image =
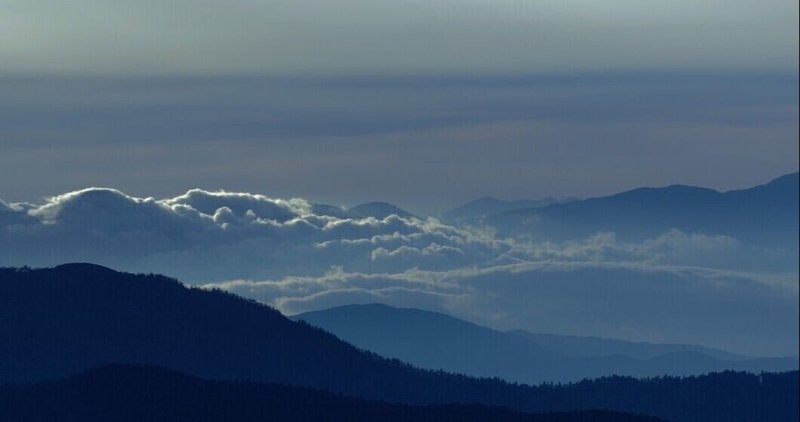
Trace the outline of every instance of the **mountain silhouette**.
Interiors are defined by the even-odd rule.
[[[506,201],[487,196],[473,200],[453,209],[443,212],[440,216],[443,221],[449,223],[456,223],[484,218],[484,217],[513,210],[522,209],[538,208],[561,202],[568,202],[574,200],[573,198],[561,201],[555,198],[549,197],[540,199],[526,200],[514,200]]]
[[[210,380],[262,382],[311,387],[370,400],[417,405],[437,405],[449,403],[477,403],[531,413],[602,409],[688,421],[743,420],[782,420],[797,415],[797,372],[778,374],[723,373],[689,378],[656,378],[647,380],[613,377],[560,386],[553,385],[529,386],[420,369],[358,349],[319,328],[290,320],[268,306],[224,292],[190,288],[173,279],[155,275],[128,274],[89,264],[71,264],[46,269],[0,268],[0,383],[23,383],[52,380],[108,364],[131,364],[157,366]],[[55,389],[36,396],[40,384],[33,384],[34,397],[58,396],[63,390]],[[85,388],[113,391],[116,387],[102,381]],[[124,376],[119,387],[146,393],[148,388],[124,387],[128,376]],[[68,385],[63,389],[81,392]]]
[[[392,215],[396,215],[403,218],[418,218],[417,216],[398,207],[385,202],[370,202],[358,205],[348,209],[347,212],[350,216],[361,218],[374,217],[379,219],[383,219]]]
[[[612,375],[646,376],[699,374],[725,370],[744,370],[753,372],[798,369],[797,358],[775,358],[753,359],[712,349],[689,345],[638,343],[614,340],[528,333],[524,331],[501,332],[438,313],[413,309],[402,309],[380,304],[365,305],[349,305],[295,315],[293,319],[302,320],[321,328],[356,346],[387,357],[396,358],[422,368],[437,369],[482,377],[498,377],[509,381],[536,384],[544,382],[566,382]]]
[[[792,173],[773,180],[766,184],[745,189],[720,192],[710,189],[679,185],[657,188],[639,188],[614,195],[549,205],[542,207],[513,210],[492,215],[485,219],[486,223],[496,228],[503,235],[529,235],[541,240],[557,241],[582,239],[599,232],[613,232],[623,241],[642,241],[675,229],[688,233],[731,236],[749,245],[786,248],[788,252],[785,258],[787,263],[795,267],[798,244],[798,209],[799,173]]]
[[[105,364],[132,363],[159,366],[201,377],[220,380],[248,380],[308,386],[373,399],[419,404],[462,402],[501,405],[529,412],[531,389],[493,380],[481,380],[431,371],[422,371],[396,360],[390,360],[362,351],[318,328],[292,321],[270,307],[223,292],[187,287],[175,280],[156,275],[133,275],[90,264],[70,264],[47,269],[0,269],[0,382],[25,382],[53,379]]]
[[[543,234],[575,237],[605,230],[611,230],[622,236],[641,239],[653,236],[673,228],[689,232],[700,232],[732,235],[756,240],[767,241],[773,236],[783,238],[788,235],[797,236],[798,183],[800,173],[794,173],[777,178],[765,185],[722,193],[711,189],[679,185],[657,188],[639,188],[610,196],[552,205],[543,208],[516,210],[494,216],[489,220],[505,225],[531,225],[538,218],[535,226],[541,226]]]
[[[450,404],[419,406],[369,401],[308,388],[265,383],[218,381],[200,379],[162,368],[136,365],[109,365],[83,372],[58,381],[33,384],[0,385],[0,418],[5,420],[48,421],[56,420],[63,421],[204,421],[233,420],[237,422],[275,420],[314,421],[344,421],[367,420],[396,421],[480,421],[495,420],[527,422],[654,421],[661,419],[600,410],[536,415],[519,413],[507,409],[474,404]]]

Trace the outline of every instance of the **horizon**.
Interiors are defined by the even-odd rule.
[[[494,329],[514,329],[652,342],[691,343],[752,355],[797,355],[797,338],[763,330],[759,343],[737,328],[719,326],[735,320],[739,326],[791,326],[797,322],[779,317],[798,310],[796,218],[798,173],[793,173],[725,192],[705,189],[650,189],[645,196],[618,195],[559,203],[500,203],[488,210],[480,203],[459,210],[462,214],[407,218],[391,207],[368,207],[356,213],[299,198],[280,199],[252,193],[193,190],[168,198],[134,197],[117,190],[87,189],[54,196],[38,203],[0,203],[0,226],[5,227],[0,265],[50,266],[66,262],[91,262],[124,271],[162,273],[189,284],[217,288],[261,301],[289,314],[347,304],[378,302],[447,313]],[[686,295],[724,303],[691,331],[683,328],[693,314],[706,312],[700,304],[681,299]],[[620,220],[606,211],[610,205],[615,213],[633,213]],[[742,305],[751,308],[750,314],[736,311]],[[648,317],[640,303],[651,303]],[[562,313],[564,305],[581,312]],[[725,288],[708,290],[719,282]]]
[[[431,213],[482,196],[533,198],[551,196],[600,196],[643,185],[683,184],[724,189],[752,185],[778,175],[798,170],[798,73],[732,72],[645,73],[629,72],[539,77],[454,76],[418,77],[351,76],[346,79],[218,76],[160,78],[141,75],[107,78],[44,76],[16,77],[0,74],[7,83],[0,85],[0,136],[4,152],[0,157],[0,198],[24,202],[89,186],[111,186],[137,196],[170,196],[197,186],[245,192],[265,192],[278,197],[300,196],[336,204],[350,204],[376,198]]]
[[[535,0],[0,0],[0,393],[22,399],[23,406],[0,406],[0,420],[15,415],[87,415],[86,421],[112,419],[181,420],[184,407],[212,419],[262,418],[305,420],[397,419],[454,420],[486,405],[484,419],[555,420],[678,420],[690,422],[796,420],[800,335],[800,5],[797,0]],[[297,402],[261,401],[264,384]],[[133,410],[111,409],[122,402]]]
[[[389,1],[346,0],[333,4],[319,0],[233,0],[224,4],[203,0],[177,0],[173,2],[77,0],[69,8],[54,0],[35,2],[11,0],[0,6],[0,131],[0,199],[29,201],[90,186],[109,186],[136,196],[172,197],[193,187],[306,198],[342,206],[378,199],[430,214],[485,195],[503,198],[595,197],[641,186],[683,184],[724,190],[747,186],[800,169],[798,4],[787,0],[738,0],[725,4],[682,0],[639,3],[626,0],[592,1],[453,0],[407,4]]]
[[[660,185],[633,185],[624,189],[591,196],[553,195],[547,195],[539,197],[500,197],[496,195],[487,195],[465,199],[461,202],[451,203],[449,205],[433,209],[420,207],[410,204],[395,202],[382,198],[364,198],[350,202],[316,200],[315,198],[307,198],[296,196],[291,196],[280,198],[272,196],[267,192],[244,192],[221,188],[215,189],[208,189],[201,187],[191,187],[185,190],[163,196],[145,195],[134,197],[141,198],[154,198],[158,200],[165,200],[178,197],[195,190],[211,193],[244,193],[254,195],[263,195],[271,198],[288,200],[293,199],[302,199],[317,204],[332,205],[344,210],[372,203],[384,203],[396,206],[402,210],[421,217],[437,217],[444,213],[483,199],[490,199],[502,202],[527,201],[532,201],[552,199],[559,201],[570,200],[582,200],[600,198],[624,193],[644,188],[659,189],[680,186],[696,188],[709,189],[722,193],[751,188],[767,184],[781,178],[799,173],[795,171],[778,175],[754,184],[742,186],[732,186],[725,189],[711,186],[691,185],[680,183],[671,183]],[[118,191],[123,194],[130,196],[128,192],[111,186],[88,186],[74,190],[49,194],[35,198],[25,199],[11,199],[0,196],[0,200],[8,205],[19,204],[35,204],[60,196],[88,190],[103,189]]]

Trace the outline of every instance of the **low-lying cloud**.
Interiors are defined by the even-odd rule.
[[[403,218],[393,215],[385,218],[348,216],[345,210],[300,199],[272,199],[262,195],[192,190],[181,196],[166,199],[136,198],[112,189],[92,188],[51,197],[43,204],[3,204],[0,216],[3,249],[0,260],[4,265],[52,265],[60,262],[87,260],[130,270],[166,272],[190,281],[216,280],[237,277],[272,277],[296,274],[318,275],[337,265],[352,271],[400,271],[414,267],[432,270],[444,270],[473,263],[490,263],[514,247],[510,244],[467,230],[446,226],[433,219]]]
[[[137,198],[112,189],[90,188],[48,198],[42,204],[0,202],[0,266],[48,266],[67,262],[88,261],[127,271],[165,273],[191,284],[223,289],[268,303],[289,314],[344,304],[377,302],[443,311],[495,327],[645,340],[698,343],[753,354],[797,354],[798,275],[747,271],[728,264],[753,251],[734,237],[672,230],[639,243],[622,242],[612,233],[598,233],[587,238],[558,243],[498,237],[490,227],[457,227],[444,224],[433,218],[352,216],[344,209],[300,199],[277,199],[257,194],[193,190],[171,199]]]
[[[490,326],[508,329],[522,328],[533,331],[620,338],[643,341],[702,344],[754,355],[797,354],[797,275],[767,275],[687,267],[621,263],[575,262],[532,262],[481,269],[474,268],[441,272],[414,270],[391,274],[348,273],[338,267],[319,277],[288,277],[277,280],[254,281],[240,280],[207,284],[206,288],[218,288],[269,303],[290,314],[355,303],[379,303],[445,312]]]

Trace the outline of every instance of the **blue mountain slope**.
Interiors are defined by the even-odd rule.
[[[623,340],[593,337],[586,337],[539,333],[533,333],[523,330],[512,330],[507,333],[525,337],[552,350],[557,351],[571,357],[596,357],[620,355],[642,360],[652,359],[665,354],[687,352],[696,352],[719,360],[732,361],[747,359],[747,357],[741,355],[701,346],[682,344],[638,342],[632,342]]]
[[[797,369],[797,359],[787,358],[763,359],[751,359],[717,350],[691,345],[636,343],[614,340],[535,334],[517,331],[504,332],[490,329],[438,313],[411,309],[401,309],[379,304],[366,305],[350,305],[301,314],[293,317],[324,329],[358,347],[386,356],[400,359],[420,367],[450,371],[485,377],[498,377],[511,381],[535,384],[543,382],[563,382],[616,374],[636,376],[685,375],[732,369],[755,371]]]
[[[800,189],[798,172],[777,178],[766,184],[747,189],[722,192],[709,189],[678,185],[659,188],[640,188],[605,197],[594,198],[538,208],[520,209],[492,215],[486,219],[487,223],[497,228],[502,234],[511,235],[522,233],[544,240],[570,240],[581,239],[599,232],[613,231],[623,240],[638,241],[656,236],[674,228],[687,233],[721,234],[733,237],[748,244],[797,250],[798,230],[798,193]]]
[[[443,222],[452,223],[456,223],[483,218],[487,216],[518,209],[538,208],[561,202],[567,202],[572,200],[560,201],[555,198],[550,197],[532,200],[515,200],[507,201],[501,200],[491,197],[482,197],[450,210],[443,212],[440,216]]]

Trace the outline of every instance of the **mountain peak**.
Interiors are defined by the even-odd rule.
[[[117,272],[105,266],[96,264],[83,262],[76,262],[74,263],[66,263],[55,266],[53,269],[63,271],[76,271],[99,272]]]
[[[797,186],[800,182],[800,172],[793,172],[795,173],[790,173],[776,178],[766,183],[765,186],[788,186],[792,185]]]
[[[109,277],[122,274],[110,268],[100,265],[91,263],[79,262],[72,263],[66,263],[58,265],[50,269],[50,271],[70,277],[79,277],[84,280],[89,279],[97,279],[103,277]]]
[[[538,199],[502,200],[488,196],[484,196],[447,211],[441,214],[442,218],[446,221],[451,222],[457,222],[483,218],[495,214],[521,209],[542,207],[561,202],[557,198],[549,197]]]
[[[418,218],[417,216],[394,205],[386,202],[375,201],[357,205],[347,210],[348,213],[354,216],[364,218],[369,217],[373,217],[381,219],[388,217],[392,215],[396,215],[402,218]]]

